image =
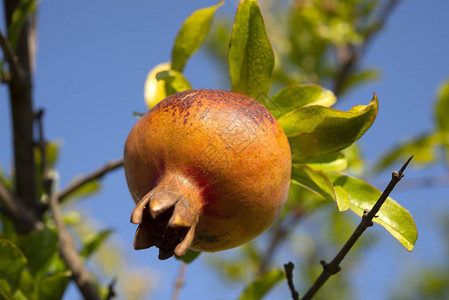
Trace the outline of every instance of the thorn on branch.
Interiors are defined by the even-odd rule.
[[[376,215],[385,201],[396,185],[404,176],[404,172],[413,157],[412,155],[406,162],[398,172],[394,172],[390,182],[374,205],[372,209],[365,209],[360,223],[342,248],[331,262],[327,264],[324,260],[320,261],[323,268],[322,272],[302,299],[303,300],[310,300],[316,293],[332,275],[334,275],[340,271],[340,264],[343,260],[350,250],[368,227],[373,226],[373,219]]]
[[[286,275],[288,285],[291,292],[292,298],[294,300],[299,300],[299,294],[296,290],[294,286],[293,279],[293,274],[294,264],[291,262],[287,263],[289,264],[284,264],[284,267]]]

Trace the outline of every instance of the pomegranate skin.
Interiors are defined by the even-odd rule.
[[[247,96],[223,90],[207,90],[186,91],[169,96],[140,118],[131,131],[126,141],[124,157],[125,174],[130,192],[136,204],[131,221],[139,225],[134,242],[134,248],[141,249],[156,245],[160,250],[159,258],[164,259],[174,254],[181,256],[190,248],[201,251],[219,251],[240,245],[252,239],[267,229],[275,221],[288,195],[291,167],[291,154],[287,138],[276,120],[266,108],[255,100]]]

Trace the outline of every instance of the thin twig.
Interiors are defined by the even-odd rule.
[[[105,299],[106,300],[110,300],[117,296],[116,292],[115,291],[115,287],[117,280],[116,278],[113,278],[110,283],[108,287],[108,293]]]
[[[24,82],[24,79],[26,79],[26,74],[23,69],[20,65],[18,56],[16,54],[13,49],[8,40],[0,29],[0,46],[2,49],[6,60],[9,64],[10,68],[10,72],[12,73],[19,78],[21,82]]]
[[[114,161],[108,163],[104,166],[88,174],[81,178],[76,180],[60,192],[57,197],[61,203],[66,197],[80,188],[84,185],[94,180],[102,178],[106,174],[123,166],[123,158],[118,160]]]
[[[292,295],[292,299],[295,300],[299,300],[299,295],[294,286],[293,279],[293,274],[294,264],[291,262],[287,263],[289,264],[284,264],[284,267],[288,284],[290,290]]]
[[[0,179],[0,199],[3,203],[8,215],[12,218],[17,229],[21,233],[26,233],[35,230],[39,230],[43,229],[43,223],[36,218],[33,213],[26,208],[20,200],[15,197],[4,183]]]
[[[351,74],[357,67],[358,64],[368,49],[373,39],[383,28],[400,0],[389,0],[380,11],[378,19],[375,23],[375,29],[371,30],[365,37],[365,39],[362,45],[358,47],[349,45],[340,49],[341,53],[340,58],[341,56],[342,63],[339,71],[335,77],[335,80],[333,90],[336,96],[340,95],[347,80]]]
[[[187,266],[187,264],[183,262],[181,262],[179,269],[177,278],[176,279],[174,288],[171,300],[177,300],[179,297],[180,291],[184,283],[185,274]]]
[[[387,198],[394,188],[397,183],[401,180],[404,175],[403,173],[413,157],[412,155],[397,173],[395,170],[392,174],[392,179],[371,210],[365,211],[360,223],[351,236],[333,260],[329,264],[324,261],[319,262],[323,265],[323,271],[306,294],[301,300],[310,300],[315,294],[333,274],[334,275],[340,271],[340,264],[353,246],[367,228],[373,225],[373,219],[376,215]]]
[[[64,223],[62,213],[59,206],[58,197],[54,190],[55,190],[55,176],[50,171],[46,162],[43,158],[42,162],[44,186],[45,192],[49,199],[49,206],[52,213],[55,224],[58,230],[58,250],[68,269],[72,272],[72,276],[81,293],[85,299],[94,300],[101,300],[92,278],[86,269],[80,256],[76,248],[75,244]],[[36,119],[39,123],[39,141],[37,142],[40,146],[41,156],[45,158],[46,154],[45,148],[46,142],[43,130],[43,109],[37,115]]]
[[[66,265],[70,269],[73,278],[80,291],[85,299],[100,300],[101,298],[96,288],[92,278],[87,270],[86,270],[82,260],[76,248],[73,240],[66,228],[63,219],[56,194],[51,193],[55,195],[50,196],[49,204],[58,232],[58,249],[60,254]]]
[[[279,246],[297,224],[302,218],[303,214],[302,210],[295,210],[289,217],[289,219],[284,219],[283,222],[277,224],[273,231],[272,230],[271,238],[266,251],[260,259],[259,268],[258,274],[260,275],[264,274],[269,266],[274,255]]]

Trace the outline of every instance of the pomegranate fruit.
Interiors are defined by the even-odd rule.
[[[125,174],[130,192],[137,205],[131,214],[131,223],[139,224],[134,239],[134,249],[142,249],[154,246],[159,247],[159,259],[166,259],[175,254],[182,257],[189,248],[201,251],[217,251],[235,247],[252,239],[267,229],[273,222],[282,208],[288,194],[291,169],[291,154],[287,138],[276,120],[266,108],[255,100],[247,96],[223,90],[191,90],[168,96],[137,121],[127,138],[124,155]]]

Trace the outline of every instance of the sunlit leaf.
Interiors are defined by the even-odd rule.
[[[37,7],[38,1],[36,0],[22,0],[17,7],[13,13],[12,18],[11,24],[9,26],[8,31],[8,35],[9,41],[12,47],[16,49],[18,39],[20,35],[23,26],[29,16],[34,13]]]
[[[178,92],[182,92],[183,91],[192,89],[191,85],[190,84],[186,78],[180,72],[172,70],[168,70],[170,71],[163,71],[156,74],[156,79],[159,81],[165,82],[166,95],[168,96]]]
[[[321,195],[326,199],[330,201],[336,201],[338,209],[342,211],[349,209],[349,203],[347,198],[340,198],[336,196],[332,183],[326,174],[321,171],[313,169],[306,165],[295,164],[292,168],[292,180],[306,188],[317,193]]]
[[[72,200],[80,198],[84,198],[92,195],[98,192],[99,192],[101,186],[99,180],[93,180],[84,184],[71,193],[67,195],[64,199],[64,203],[65,202],[69,200]]]
[[[373,220],[381,225],[408,250],[412,251],[418,235],[416,227],[413,219],[409,212],[391,198],[388,198],[383,205],[377,215]],[[351,177],[334,173],[326,172],[335,187],[341,187],[347,193],[350,203],[350,209],[359,216],[363,216],[364,210],[370,210],[374,205],[382,193],[377,189],[364,181]],[[342,190],[336,190],[337,194]]]
[[[268,292],[279,282],[285,278],[285,274],[283,270],[273,270],[266,273],[248,285],[243,292],[239,298],[239,300],[259,300]]]
[[[58,142],[51,141],[46,143],[45,153],[46,155],[46,161],[47,165],[49,168],[53,168],[58,160],[59,156],[59,152],[60,146]],[[40,150],[39,147],[35,147],[35,159],[36,163],[40,168],[42,164],[42,155]]]
[[[39,289],[39,299],[53,300],[57,300],[61,299],[69,282],[71,278],[71,271],[65,271],[63,272],[59,272],[52,275],[44,278],[41,282]]]
[[[376,165],[375,172],[379,172],[389,166],[390,166],[398,161],[403,161],[407,159],[412,155],[414,155],[413,161],[416,165],[416,163],[427,164],[436,161],[437,157],[437,147],[440,146],[441,134],[425,134],[416,138],[406,141],[401,144],[397,145],[388,152],[381,157],[379,161]]]
[[[196,251],[189,249],[187,252],[187,253],[180,257],[176,256],[175,255],[176,259],[182,260],[184,262],[188,264],[194,261],[201,253],[202,252]]]
[[[297,161],[304,161],[321,156],[337,152],[349,146],[362,136],[370,127],[374,121],[377,114],[378,102],[375,95],[369,105],[363,106],[356,106],[347,112],[333,109],[321,106],[310,106],[299,109],[278,119],[279,123],[289,139],[293,159]]]
[[[162,71],[169,71],[171,67],[169,63],[161,63],[152,69],[147,76],[145,84],[144,93],[145,102],[149,110],[150,109],[162,100],[167,97],[165,87],[165,82],[157,80],[156,77],[157,74]]]
[[[87,258],[101,246],[106,240],[113,231],[111,230],[104,230],[90,237],[84,242],[84,246],[80,253],[81,257],[86,258]]]
[[[436,118],[437,122],[438,130],[444,132],[449,132],[449,80],[444,83],[443,83],[439,89],[438,93],[436,106],[435,111]]]
[[[242,0],[239,4],[235,18],[231,36],[228,57],[232,91],[250,96],[264,104],[268,96],[271,84],[271,77],[274,65],[274,54],[267,36],[263,19],[260,12],[259,6],[256,0]]]
[[[315,158],[310,160],[304,161],[304,164],[306,164],[312,168],[314,169],[321,170],[337,172],[346,169],[348,163],[347,162],[345,155],[341,152],[336,152],[338,153],[334,153],[327,155]],[[293,160],[293,163],[295,163],[295,160]]]
[[[301,107],[313,105],[332,106],[336,101],[336,97],[332,91],[323,88],[317,85],[311,84],[306,84],[302,85],[298,84],[294,84],[283,88],[269,99],[266,106],[277,119]]]
[[[217,8],[223,4],[221,0],[217,5],[195,11],[186,19],[179,32],[176,38],[172,52],[172,69],[177,71],[182,72],[186,63],[189,58],[200,46],[206,37],[210,29],[214,14]]]

